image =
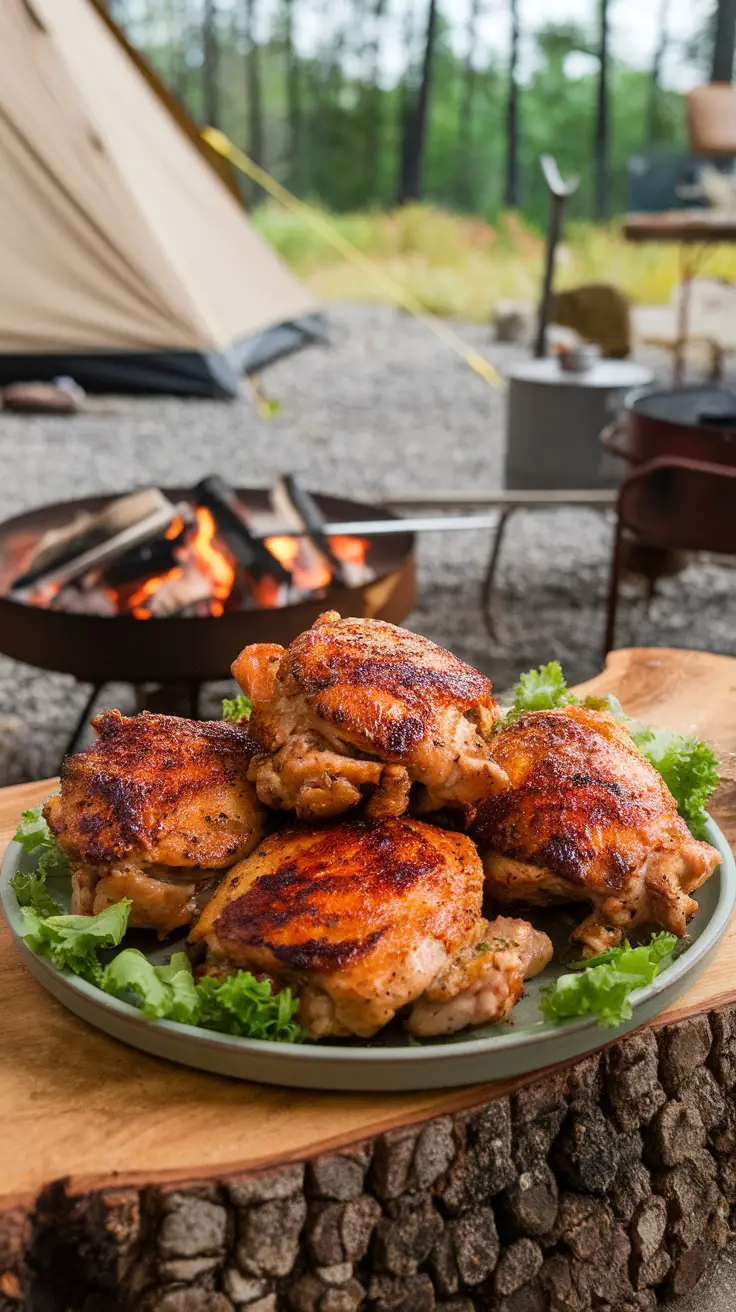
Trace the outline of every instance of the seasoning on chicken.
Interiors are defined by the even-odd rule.
[[[324,614],[286,649],[269,643],[247,646],[233,664],[233,673],[254,707],[249,728],[260,745],[249,771],[262,802],[271,807],[294,811],[303,819],[335,817],[366,798],[366,814],[374,818],[400,816],[407,808],[413,784],[412,808],[423,813],[458,806],[470,820],[480,800],[507,784],[507,778],[491,756],[490,738],[498,714],[489,680],[442,648],[406,630],[377,620],[343,619],[334,610]]]
[[[62,769],[60,793],[47,802],[43,813],[72,867],[73,912],[92,915],[127,896],[132,902],[130,925],[156,928],[161,937],[195,920],[225,869],[247,855],[263,837],[264,813],[246,776],[254,747],[247,731],[238,725],[148,714],[124,718],[118,710],[108,710],[92,720],[99,740],[66,760]]]
[[[540,904],[590,900],[594,910],[572,934],[590,956],[616,946],[629,931],[642,924],[657,924],[681,937],[698,905],[689,895],[710,877],[722,857],[711,845],[694,839],[677,813],[676,803],[659,774],[637,748],[624,724],[608,713],[578,706],[527,713],[516,723],[498,733],[493,753],[511,780],[511,788],[483,803],[471,832],[484,859],[488,890],[498,901]]]
[[[269,976],[279,988],[288,984],[300,997],[299,1018],[314,1038],[345,1035],[372,1036],[401,1009],[410,1008],[404,1024],[414,1034],[441,1034],[508,1016],[520,992],[523,976],[542,968],[553,954],[550,940],[521,921],[503,919],[490,925],[481,915],[484,870],[471,840],[409,817],[380,820],[349,819],[327,827],[293,827],[274,834],[226,876],[192,933],[191,940],[207,942],[209,969],[216,973],[244,969]]]

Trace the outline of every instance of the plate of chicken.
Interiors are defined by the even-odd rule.
[[[242,693],[220,723],[107,710],[93,720],[96,741],[64,762],[59,790],[38,813],[25,813],[3,862],[0,886],[4,910],[29,970],[61,1001],[87,1021],[137,1047],[181,1063],[236,1077],[302,1087],[385,1091],[440,1087],[519,1075],[583,1053],[656,1014],[689,986],[725,931],[736,897],[736,872],[728,843],[702,808],[715,779],[715,759],[703,743],[634,726],[615,702],[575,699],[554,664],[521,679],[512,707],[500,710],[488,679],[429,640],[389,624],[326,613],[287,648],[261,643],[244,648],[232,666]]]

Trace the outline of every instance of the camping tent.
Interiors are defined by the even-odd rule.
[[[0,383],[69,374],[90,390],[235,395],[238,372],[256,369],[320,332],[313,300],[253,228],[180,106],[176,111],[153,73],[133,57],[120,33],[93,0],[1,0],[0,19]]]

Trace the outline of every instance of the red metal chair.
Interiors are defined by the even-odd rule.
[[[618,497],[618,515],[611,567],[604,646],[604,655],[613,648],[620,578],[624,556],[624,545],[627,532],[648,546],[674,551],[693,551],[736,556],[736,467],[702,462],[684,458],[659,458],[633,468],[621,485]]]

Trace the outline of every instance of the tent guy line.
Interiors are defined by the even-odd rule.
[[[346,260],[374,281],[381,284],[394,303],[418,319],[487,383],[494,388],[504,388],[504,380],[497,370],[478,352],[468,345],[442,320],[431,314],[411,292],[349,241],[318,211],[298,198],[241,150],[219,129],[209,126],[202,129],[202,135],[207,144],[258,185],[269,195],[327,240]]]

